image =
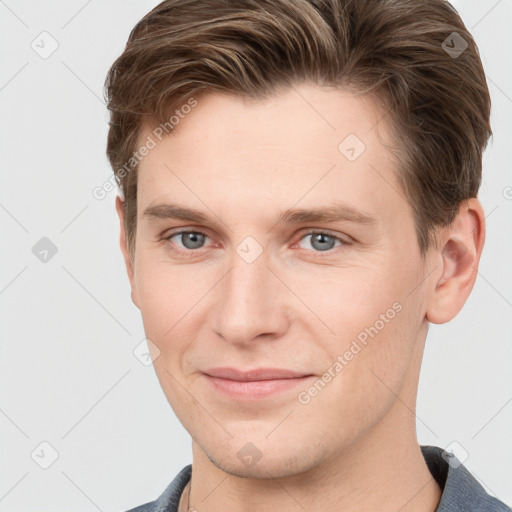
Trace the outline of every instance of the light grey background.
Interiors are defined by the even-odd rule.
[[[3,244],[0,253],[0,319],[1,323],[0,392],[0,510],[4,512],[122,511],[156,498],[184,465],[191,462],[190,438],[172,413],[151,366],[144,366],[132,352],[145,339],[140,315],[130,298],[130,291],[118,243],[119,226],[114,208],[115,190],[99,201],[92,196],[92,190],[112,176],[105,154],[108,117],[101,93],[106,71],[122,50],[132,26],[158,1],[124,0],[28,1],[0,0],[0,44],[3,52],[0,73],[0,153],[1,157],[0,218]],[[512,71],[512,0],[453,1],[479,45],[493,100],[492,124],[495,135],[484,157],[484,179],[480,194],[487,216],[487,241],[475,290],[460,314],[451,324],[431,327],[421,377],[417,411],[419,443],[454,447],[455,455],[469,453],[465,464],[490,493],[512,504],[512,380],[511,376],[512,340],[510,321],[512,317],[512,184],[511,161]],[[48,237],[59,251],[44,264],[31,251],[42,237]],[[47,470],[39,466],[51,462],[52,449],[40,443],[48,442],[59,456]],[[35,52],[50,51],[53,39],[59,46],[47,59]]]

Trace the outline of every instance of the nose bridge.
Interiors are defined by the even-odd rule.
[[[277,334],[284,326],[284,313],[279,303],[279,296],[276,292],[277,280],[271,271],[267,268],[268,258],[261,248],[258,255],[254,242],[249,240],[240,244],[233,253],[230,262],[230,269],[218,290],[215,324],[214,328],[224,339],[234,342],[248,342],[260,334]]]

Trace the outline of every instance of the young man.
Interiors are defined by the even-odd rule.
[[[107,152],[122,194],[115,202],[121,225],[121,245],[131,286],[132,300],[140,310],[156,373],[172,408],[192,438],[193,458],[158,499],[133,511],[316,511],[325,510],[397,512],[504,511],[510,508],[489,495],[457,459],[438,447],[418,445],[414,413],[421,360],[429,323],[447,323],[461,310],[473,287],[485,238],[484,211],[476,198],[481,178],[481,156],[490,135],[490,99],[476,45],[455,10],[443,0],[169,0],[160,4],[136,25],[122,54],[112,67],[105,83],[111,117]]]

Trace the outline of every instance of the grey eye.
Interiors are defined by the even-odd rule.
[[[332,236],[320,233],[316,234],[309,235],[311,236],[311,242],[312,246],[321,251],[328,250],[332,249],[335,244],[335,240]]]
[[[307,239],[310,240],[309,244],[317,251],[323,252],[328,251],[334,248],[337,242],[341,245],[342,241],[337,237],[328,234],[326,233],[318,232],[316,233],[309,233],[302,239],[300,243]]]
[[[182,244],[186,249],[198,249],[203,245],[205,241],[206,235],[198,232],[182,232],[173,236],[178,237]]]

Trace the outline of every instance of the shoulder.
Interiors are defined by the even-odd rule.
[[[156,500],[136,507],[126,512],[177,512],[178,504],[183,490],[190,479],[191,475],[192,465],[188,465],[183,468],[174,479]]]
[[[482,486],[460,461],[456,456],[436,446],[421,446],[421,450],[431,474],[435,478],[442,490],[441,499],[435,512],[511,512],[511,508],[504,503],[488,494]]]

